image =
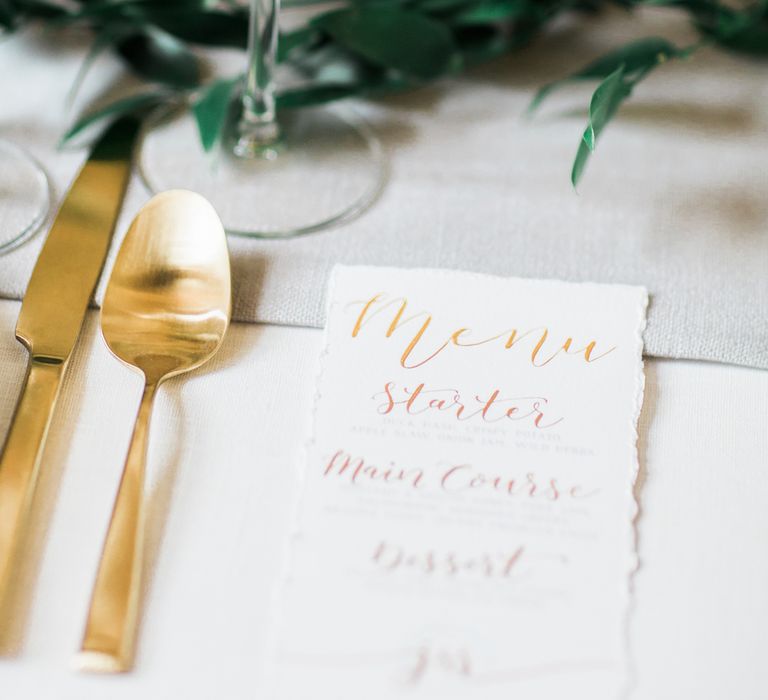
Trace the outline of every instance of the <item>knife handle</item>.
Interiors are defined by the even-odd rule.
[[[39,473],[42,453],[65,366],[65,360],[42,357],[31,354],[24,383],[0,458],[0,604],[2,602],[13,574],[14,564],[24,532]]]
[[[144,555],[144,525],[145,517],[144,492],[145,468],[150,420],[157,384],[150,383],[145,386],[121,480],[114,506],[95,581],[84,635],[78,660],[79,669],[83,671],[110,673],[129,671],[133,661]]]

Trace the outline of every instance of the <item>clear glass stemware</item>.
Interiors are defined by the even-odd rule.
[[[317,231],[342,223],[359,214],[374,201],[384,182],[385,164],[381,145],[371,128],[348,107],[312,107],[276,112],[274,72],[277,52],[280,0],[250,0],[248,64],[239,100],[239,117],[224,139],[215,158],[205,153],[199,141],[196,124],[188,108],[159,116],[150,123],[143,139],[140,167],[142,177],[151,192],[180,188],[198,191],[212,202],[230,233],[258,237],[285,237]]]
[[[51,192],[48,177],[38,162],[23,148],[14,142],[0,138],[0,254],[19,246],[38,230],[49,214],[51,203]]]

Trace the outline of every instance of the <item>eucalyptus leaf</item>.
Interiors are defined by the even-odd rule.
[[[320,35],[316,28],[308,26],[285,33],[281,33],[279,37],[277,51],[277,57],[278,63],[286,60],[293,51],[299,48],[307,49],[315,44]]]
[[[582,138],[579,143],[576,156],[575,156],[571,172],[571,183],[575,190],[581,178],[588,159],[591,154],[590,150],[583,138]]]
[[[462,65],[466,66],[482,62],[503,54],[510,49],[510,43],[518,39],[497,26],[491,25],[464,25],[456,28],[454,39],[458,51],[462,58]]]
[[[503,33],[499,32],[481,38],[473,37],[471,40],[459,42],[459,51],[462,57],[462,62],[465,67],[483,63],[494,58],[501,56],[510,51],[513,47],[517,45],[517,39],[509,36]]]
[[[645,0],[646,4],[676,8],[687,11],[691,16],[696,27],[703,36],[728,49],[759,55],[768,53],[768,6],[764,0],[759,0],[750,4],[745,3],[741,7],[724,4],[717,0]]]
[[[116,101],[83,116],[69,129],[65,133],[61,140],[62,144],[70,141],[90,127],[102,121],[129,115],[142,114],[167,100],[169,96],[167,92],[159,91],[138,94]]]
[[[138,13],[133,3],[124,1],[100,1],[94,2],[81,2],[75,5],[66,18],[70,23],[85,22],[95,25],[101,22],[112,22],[132,20],[138,17]]]
[[[14,28],[16,22],[17,10],[11,0],[0,0],[0,26],[10,30]]]
[[[293,109],[323,104],[359,94],[363,89],[362,85],[347,83],[336,84],[330,83],[303,86],[284,90],[277,94],[277,109]]]
[[[482,0],[472,4],[450,18],[451,24],[461,25],[486,24],[513,20],[524,16],[531,11],[531,3],[527,0]]]
[[[63,18],[71,16],[70,10],[65,6],[54,1],[42,0],[7,0],[12,5],[16,6],[17,15],[27,18],[31,18],[50,21],[57,21]]]
[[[718,43],[726,48],[743,53],[764,57],[768,56],[768,23],[761,26],[749,26],[740,31],[736,32],[727,36],[715,36]]]
[[[464,8],[472,7],[474,0],[418,0],[415,4],[419,11],[430,14],[442,14],[455,12]]]
[[[213,83],[206,88],[198,99],[194,101],[192,109],[196,122],[201,142],[205,151],[210,152],[220,143],[231,105],[233,92],[240,79],[222,79]]]
[[[99,55],[114,42],[115,38],[111,33],[103,33],[95,38],[80,66],[66,97],[66,103],[69,107],[73,103],[80,88],[83,83],[88,72]]]
[[[174,11],[184,11],[190,14],[194,14],[205,11],[208,4],[203,0],[81,0],[71,15],[76,18],[94,20],[105,19],[113,21],[123,19],[140,18],[148,12],[169,10]],[[37,3],[42,0],[33,0]]]
[[[376,65],[400,71],[408,75],[424,80],[434,78],[448,70],[456,54],[451,32],[445,25],[414,11],[402,9],[390,4],[372,4],[349,7],[320,15],[312,20],[312,25],[321,30],[345,48]]]
[[[768,56],[768,4],[764,3],[753,5],[745,10],[738,10],[728,7],[721,7],[716,14],[705,16],[699,14],[697,24],[700,31],[707,37],[727,49],[756,56]]]
[[[656,37],[649,37],[632,42],[601,57],[591,63],[572,76],[576,78],[605,78],[622,66],[627,76],[683,54],[684,50],[677,47],[667,39]]]
[[[617,69],[605,78],[595,90],[590,103],[588,123],[583,135],[572,169],[571,180],[574,187],[578,184],[589,156],[595,149],[598,137],[615,114],[623,100],[629,96],[633,86],[632,82],[626,79],[626,68],[621,64]]]
[[[578,71],[567,77],[544,86],[537,92],[528,109],[529,114],[536,110],[545,98],[555,90],[566,84],[577,81],[603,79],[615,72],[619,67],[623,67],[624,74],[629,76],[638,73],[644,73],[670,58],[688,55],[692,49],[680,49],[666,39],[655,37],[651,37],[636,41],[619,48],[597,59]]]
[[[166,32],[153,27],[147,27],[117,42],[116,50],[137,74],[151,81],[183,88],[195,87],[200,81],[200,69],[197,57],[182,42]]]
[[[632,84],[625,80],[626,70],[625,66],[619,66],[615,71],[605,78],[594,92],[590,103],[588,124],[583,136],[584,141],[591,151],[594,151],[598,137],[615,113],[621,103],[631,92]]]
[[[244,49],[247,45],[248,23],[247,13],[241,12],[224,12],[216,10],[204,10],[197,12],[190,12],[184,8],[176,9],[163,7],[159,9],[151,8],[142,9],[142,16],[148,21],[181,40],[194,44]]]

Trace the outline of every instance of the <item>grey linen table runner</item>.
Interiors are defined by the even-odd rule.
[[[567,181],[571,162],[583,128],[590,87],[578,85],[552,97],[533,121],[522,116],[536,88],[619,44],[640,36],[664,35],[684,44],[693,38],[685,27],[649,11],[638,22],[621,13],[608,16],[601,29],[565,25],[526,50],[470,72],[466,76],[398,96],[356,106],[374,126],[390,154],[390,178],[382,196],[370,211],[342,228],[291,240],[260,241],[231,237],[236,320],[320,327],[324,322],[324,291],[334,263],[453,268],[507,275],[643,284],[652,294],[645,348],[651,356],[711,360],[768,369],[768,67],[707,49],[693,60],[663,67],[640,87],[601,141],[577,194]],[[49,169],[57,199],[61,197],[86,151],[56,151],[56,144],[68,121],[61,108],[85,50],[79,43],[54,50],[32,37],[0,43],[0,93],[5,96],[0,115],[0,134],[23,142]],[[0,296],[20,299],[43,240],[41,235],[0,259]],[[119,65],[104,57],[89,78],[81,101],[86,104],[117,76],[128,91],[132,87]],[[111,256],[136,211],[149,197],[140,182],[132,182]],[[308,186],[333,186],[332,173],[315,173]],[[299,193],[284,192],[285,206],[302,206]],[[215,57],[231,67],[235,56]]]

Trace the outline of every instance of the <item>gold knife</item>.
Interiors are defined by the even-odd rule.
[[[0,611],[14,569],[38,477],[43,448],[64,372],[80,331],[91,298],[102,269],[130,175],[133,148],[139,125],[135,118],[127,117],[116,121],[98,141],[70,189],[59,210],[36,263],[23,300],[16,328],[16,337],[28,350],[29,358],[26,376],[0,458]]]

